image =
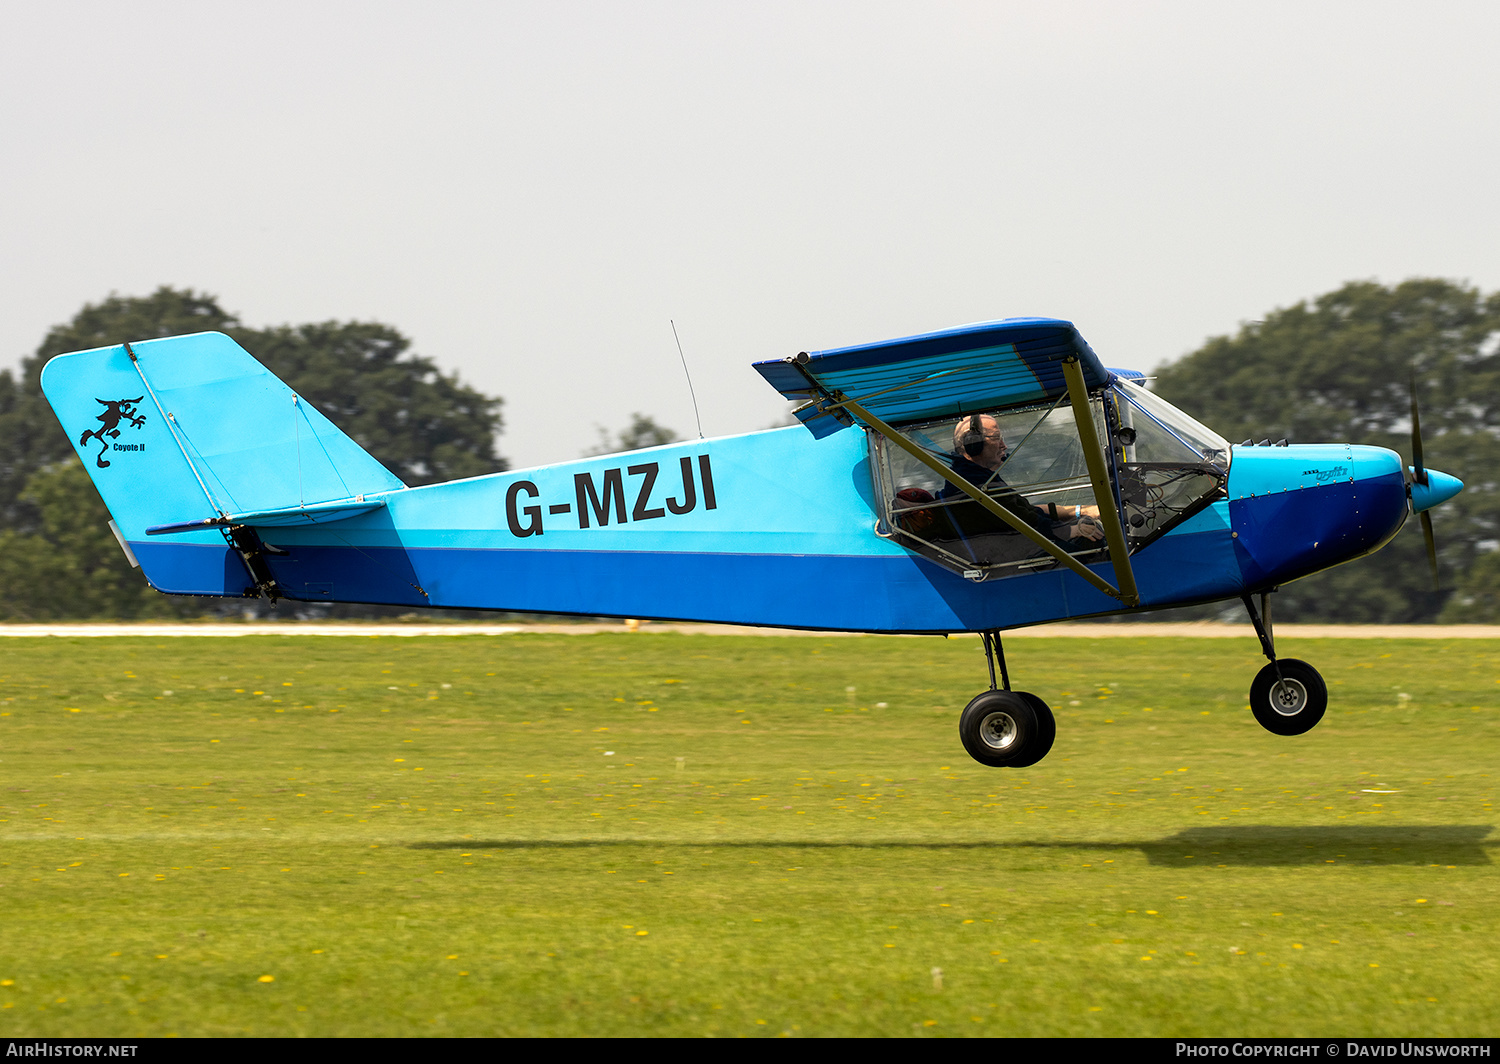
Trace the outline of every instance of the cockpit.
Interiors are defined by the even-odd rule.
[[[1064,394],[1049,402],[900,426],[899,434],[1086,564],[1108,555],[1102,533],[1093,531],[1100,513],[1074,411]],[[1134,553],[1223,495],[1231,449],[1224,439],[1134,382],[1115,374],[1108,387],[1090,399],[1093,424],[1082,429],[1094,434],[1105,457],[1129,552]],[[883,506],[876,532],[974,580],[1016,575],[1054,566],[1057,561],[1043,548],[954,486],[952,482],[887,437],[868,429],[876,497]]]
[[[1136,373],[1108,370],[1070,322],[1045,318],[1010,318],[892,340],[755,363],[756,370],[785,397],[800,403],[793,413],[817,439],[858,426],[867,434],[878,516],[874,532],[974,581],[1020,575],[1060,565],[1128,606],[1139,602],[1129,557],[1224,494],[1231,457],[1228,442],[1147,390]],[[1115,573],[1113,586],[1089,565],[1107,558]]]

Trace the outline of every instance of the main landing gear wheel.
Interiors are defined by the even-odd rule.
[[[978,762],[993,767],[1026,767],[1040,761],[1050,749],[1055,738],[1055,721],[1049,707],[1037,696],[1023,692],[992,690],[981,694],[971,701],[961,715],[959,727],[961,740],[967,752]]]
[[[1056,739],[1056,722],[1050,707],[1040,697],[1028,692],[1012,692],[1030,703],[1037,717],[1040,728],[1037,742],[1033,754],[1027,760],[1012,762],[1009,767],[1026,767],[1041,761],[1050,751]]]
[[[1313,728],[1322,718],[1327,708],[1327,688],[1320,674],[1310,665],[1298,659],[1283,658],[1264,667],[1255,677],[1250,690],[1250,705],[1256,720],[1271,733],[1288,736],[1302,734]]]

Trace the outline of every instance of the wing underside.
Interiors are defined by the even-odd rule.
[[[1078,361],[1088,390],[1105,385],[1110,374],[1070,322],[1053,319],[1024,318],[984,323],[873,344],[799,354],[786,359],[758,362],[754,368],[787,399],[803,403],[795,415],[818,439],[859,421],[843,404],[851,399],[884,422],[896,425],[1000,409],[1058,398],[1068,392],[1062,364]]]

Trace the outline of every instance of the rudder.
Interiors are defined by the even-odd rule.
[[[211,332],[111,346],[56,356],[43,368],[41,386],[119,529],[154,588],[169,593],[239,596],[248,584],[246,569],[220,529],[206,528],[165,536],[147,536],[148,528],[270,511],[301,511],[405,488],[401,481],[227,335]]]

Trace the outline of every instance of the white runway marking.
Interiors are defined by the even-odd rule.
[[[209,637],[274,636],[382,637],[503,636],[519,634],[583,635],[605,633],[676,633],[748,636],[847,636],[861,633],[827,632],[700,623],[642,622],[630,629],[623,622],[564,624],[341,624],[293,621],[280,623],[9,624],[0,626],[0,637]],[[1105,638],[1180,637],[1256,639],[1250,624],[1186,623],[1136,623],[1082,623],[1047,625],[1005,632],[1005,638]],[[1461,639],[1500,639],[1500,625],[1346,625],[1278,624],[1275,630],[1277,638]],[[973,638],[973,634],[961,633],[953,638]]]

